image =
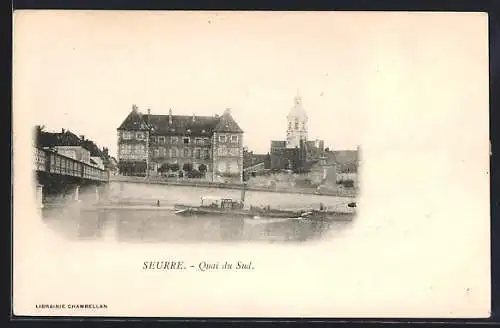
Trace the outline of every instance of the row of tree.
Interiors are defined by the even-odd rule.
[[[181,171],[179,164],[175,163],[168,163],[161,165],[158,169],[158,173],[166,173],[170,172],[174,173],[178,172],[179,177],[184,177],[185,174],[189,178],[201,178],[205,176],[207,171],[207,166],[204,164],[200,164],[195,170],[192,163],[184,163]],[[134,162],[121,161],[118,163],[118,167],[120,174],[127,175],[131,175],[144,176],[147,171],[147,165],[146,161]]]

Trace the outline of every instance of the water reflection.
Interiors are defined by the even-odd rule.
[[[339,232],[350,226],[353,222],[310,221],[291,219],[253,219],[230,217],[219,217],[213,216],[191,217],[178,216],[169,211],[141,210],[84,210],[67,209],[46,209],[42,211],[42,219],[48,227],[56,231],[65,238],[73,240],[106,240],[117,242],[132,242],[149,243],[172,242],[182,243],[233,242],[302,242],[321,239],[326,236],[331,237],[335,232]]]

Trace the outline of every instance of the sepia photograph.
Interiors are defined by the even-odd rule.
[[[490,309],[488,58],[487,15],[479,13],[164,11],[97,11],[23,10],[14,12],[13,33],[13,228],[13,314],[23,316],[183,317],[448,317],[488,317]]]

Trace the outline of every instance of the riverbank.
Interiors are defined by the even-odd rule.
[[[249,191],[296,194],[304,194],[330,196],[355,198],[357,194],[357,190],[353,189],[323,188],[310,188],[288,187],[260,187],[252,186],[242,183],[220,183],[201,180],[197,180],[193,181],[185,179],[181,180],[166,180],[140,177],[126,176],[110,176],[110,182],[123,182],[159,185],[182,186],[187,187],[208,188],[245,190]]]

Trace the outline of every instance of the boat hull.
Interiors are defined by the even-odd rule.
[[[219,215],[232,216],[253,217],[257,216],[261,217],[278,218],[291,218],[300,217],[301,212],[291,211],[279,211],[275,210],[267,211],[254,211],[242,209],[226,209],[203,207],[198,207],[183,205],[175,205],[174,208],[176,214],[181,215]]]
[[[178,204],[174,206],[175,214],[188,216],[199,215],[215,215],[234,216],[254,218],[254,217],[267,218],[297,218],[309,220],[328,220],[349,221],[354,217],[354,213],[346,213],[327,211],[308,211],[304,210],[300,211],[272,210],[264,210],[260,211],[240,209],[226,209],[203,207],[198,207]]]

